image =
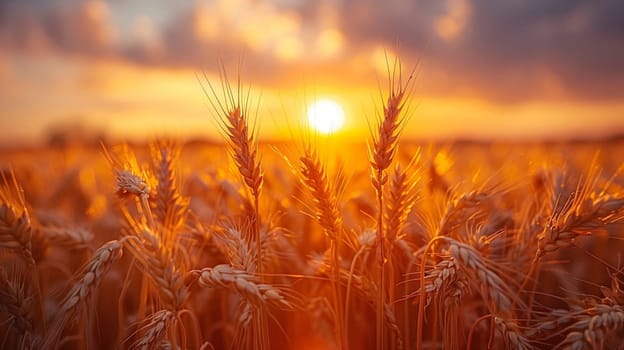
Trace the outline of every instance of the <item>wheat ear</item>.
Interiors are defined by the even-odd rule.
[[[405,117],[402,112],[405,105],[405,95],[412,79],[412,75],[408,78],[407,83],[403,84],[400,63],[398,60],[394,62],[392,74],[388,67],[389,83],[389,95],[384,103],[383,115],[378,122],[377,133],[372,136],[372,150],[370,150],[371,177],[372,183],[377,195],[377,205],[378,209],[377,222],[377,251],[379,275],[379,292],[377,303],[376,329],[377,333],[376,345],[378,350],[385,348],[384,307],[386,300],[386,278],[385,273],[386,255],[385,242],[387,234],[384,230],[384,203],[383,198],[384,186],[388,180],[385,170],[390,166],[396,153],[399,134],[405,122]]]
[[[520,332],[519,328],[515,322],[507,321],[505,319],[498,317],[494,317],[494,321],[496,326],[501,333],[503,337],[504,344],[506,349],[515,350],[531,350],[535,349],[535,348],[524,335]]]
[[[457,342],[455,341],[461,333],[458,316],[462,299],[467,293],[469,288],[469,279],[464,268],[459,264],[455,258],[447,254],[441,256],[441,260],[437,262],[433,269],[427,274],[424,289],[426,296],[427,296],[425,306],[429,306],[433,299],[435,305],[440,309],[436,310],[438,319],[442,320],[443,342],[445,349],[457,349]],[[410,298],[421,291],[417,291],[408,295],[407,298]]]
[[[143,228],[137,235],[142,241],[135,240],[130,242],[129,246],[134,257],[139,263],[141,270],[152,280],[154,287],[158,294],[164,308],[176,312],[182,310],[188,296],[188,291],[185,285],[184,277],[180,270],[179,264],[170,253],[172,249],[164,246],[156,236],[156,235],[147,228]]]
[[[138,204],[137,208],[145,217],[150,227],[154,228],[156,227],[150,205],[149,201],[151,189],[146,172],[139,174],[140,170],[135,157],[124,147],[122,153],[122,157],[126,159],[123,161],[117,157],[113,157],[108,151],[104,145],[102,145],[104,155],[108,161],[115,177],[116,185],[115,193],[122,199],[129,198],[134,198],[138,200]]]
[[[172,327],[176,320],[176,313],[169,310],[160,310],[148,316],[139,330],[144,335],[131,345],[129,349],[138,350],[147,350],[159,348],[158,346],[162,340],[166,338],[168,330]]]
[[[245,271],[237,269],[225,264],[221,264],[213,267],[209,267],[199,270],[194,270],[190,273],[202,288],[218,287],[237,292],[257,308],[263,308],[267,305],[277,308],[284,309],[291,309],[294,307],[279,290],[271,285],[260,283],[257,277]]]
[[[33,322],[31,313],[34,300],[31,296],[27,295],[24,284],[14,280],[8,276],[7,272],[3,266],[0,266],[0,309],[5,313],[7,322],[10,324],[10,328],[20,337],[20,346],[24,349],[31,346],[33,330]]]
[[[429,241],[422,254],[421,262],[420,281],[421,291],[419,295],[418,331],[417,336],[417,348],[422,349],[423,324],[425,305],[425,297],[424,286],[426,286],[424,265],[425,266],[429,250],[435,243],[442,240],[447,242],[448,247],[448,254],[456,260],[466,271],[469,275],[479,282],[480,286],[480,294],[490,310],[491,314],[508,314],[512,311],[511,308],[512,304],[509,296],[511,292],[499,275],[492,268],[491,264],[488,264],[482,254],[472,246],[461,242],[446,236],[437,236]]]
[[[256,244],[256,270],[262,277],[263,260],[262,251],[261,220],[259,203],[264,177],[261,166],[261,157],[258,153],[258,145],[255,133],[255,125],[249,121],[250,94],[249,89],[244,93],[239,74],[236,87],[236,97],[223,68],[220,75],[223,92],[223,100],[221,100],[209,80],[204,74],[210,93],[202,86],[213,108],[216,118],[229,146],[231,155],[252,197],[252,208],[248,209],[251,224],[245,239]],[[262,308],[255,319],[255,341],[261,350],[269,348],[267,319]]]
[[[592,166],[584,179],[579,180],[575,190],[568,194],[562,177],[557,179],[551,205],[551,213],[538,238],[537,250],[529,269],[520,287],[521,292],[524,288],[533,274],[538,268],[539,261],[543,256],[563,248],[573,246],[577,238],[594,234],[605,231],[606,225],[624,221],[624,196],[620,193],[613,195],[607,194],[605,189],[595,193],[595,188],[598,181],[599,171],[593,162]]]
[[[614,196],[606,194],[606,188],[596,193],[595,189],[599,179],[600,171],[594,159],[586,176],[578,181],[576,188],[571,193],[565,185],[565,178],[561,177],[556,179],[555,188],[553,192],[551,214],[548,221],[539,237],[536,259],[546,254],[557,250],[562,247],[572,246],[577,237],[590,235],[604,230],[605,225],[624,221],[624,197],[620,195]]]
[[[166,244],[174,244],[178,232],[184,224],[187,214],[188,199],[183,197],[179,191],[179,183],[177,171],[177,165],[181,150],[179,146],[172,142],[161,141],[152,145],[152,154],[154,173],[157,182],[152,202],[154,207],[153,212],[155,219],[161,225],[163,234],[162,241]]]
[[[557,344],[554,349],[568,348],[575,349],[604,349],[606,340],[612,335],[616,334],[624,330],[624,307],[617,304],[612,305],[598,303],[584,310],[581,314],[577,315],[577,321],[565,329],[569,330],[564,340]]]
[[[316,218],[323,229],[325,234],[330,240],[334,241],[338,240],[342,234],[343,228],[343,224],[337,204],[337,200],[332,189],[328,179],[325,167],[322,165],[317,152],[308,147],[300,158],[300,172],[302,180],[311,193],[316,207]]]
[[[134,345],[141,349],[151,349],[154,345],[161,341],[166,334],[171,334],[169,339],[175,347],[178,341],[176,332],[180,314],[187,311],[184,306],[190,295],[187,283],[180,269],[186,269],[186,265],[180,250],[175,248],[179,242],[171,242],[166,245],[162,242],[162,234],[156,234],[143,224],[137,223],[124,211],[127,220],[131,227],[127,234],[134,239],[128,242],[128,249],[138,263],[139,268],[150,281],[154,291],[158,297],[160,311],[146,317],[145,322],[145,335]],[[185,344],[186,334],[181,334],[182,344]]]
[[[414,189],[418,182],[418,178],[416,172],[408,176],[408,171],[402,169],[398,164],[394,170],[390,183],[386,208],[384,212],[385,216],[384,220],[386,224],[386,240],[389,245],[386,255],[391,257],[391,252],[395,244],[404,238],[403,230],[409,213],[415,204],[417,198],[417,194]]]
[[[51,326],[51,330],[46,336],[43,343],[43,348],[50,349],[56,348],[63,332],[68,323],[77,320],[79,314],[88,301],[96,290],[104,275],[111,267],[122,255],[125,238],[120,240],[114,240],[104,244],[96,251],[81,271],[77,280],[61,302],[59,311],[56,318]]]
[[[3,173],[2,178],[3,182],[0,189],[0,248],[8,249],[16,252],[23,256],[26,260],[33,263],[35,262],[32,251],[32,239],[33,231],[25,202],[22,188],[19,185],[13,173],[10,181]]]
[[[255,134],[255,126],[250,129],[249,122],[249,90],[244,97],[240,79],[237,80],[236,97],[224,72],[221,73],[221,84],[223,88],[223,102],[205,74],[204,76],[208,89],[202,84],[204,92],[212,106],[217,121],[227,141],[233,159],[243,179],[253,198],[256,214],[258,214],[258,202],[264,178],[261,167],[261,160],[258,154],[258,146]],[[259,230],[259,219],[258,215],[254,219],[254,227]],[[252,232],[252,235],[258,235],[258,232]]]
[[[487,264],[482,254],[473,247],[455,240],[449,239],[450,243],[448,250],[449,254],[453,257],[477,278],[480,283],[480,291],[483,298],[489,305],[493,314],[509,313],[511,304],[509,297],[509,290],[506,286],[506,284],[496,272],[492,269],[491,264]]]
[[[589,194],[585,193],[586,189],[582,189],[580,195],[577,195],[567,209],[560,213],[555,213],[550,219],[550,224],[545,227],[543,231],[539,236],[537,256],[540,257],[564,247],[572,246],[577,237],[590,235],[604,230],[606,225],[624,221],[624,198],[605,195],[592,198]]]
[[[341,261],[340,254],[343,242],[344,234],[343,222],[337,204],[337,200],[334,192],[331,188],[327,176],[326,169],[321,163],[317,152],[310,147],[306,147],[304,155],[300,157],[300,172],[303,182],[310,191],[312,195],[316,208],[316,217],[325,234],[330,240],[331,244],[332,258],[331,266],[332,272],[332,287],[334,302],[334,312],[337,340],[342,348],[346,347],[344,330],[343,299],[340,284],[340,267]]]

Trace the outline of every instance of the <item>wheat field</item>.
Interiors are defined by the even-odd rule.
[[[315,135],[285,143],[260,144],[245,97],[235,93],[238,87],[225,84],[225,97],[207,88],[215,119],[223,135],[224,144],[183,143],[156,139],[147,146],[126,144],[7,152],[1,153],[0,233],[0,349],[624,349],[624,269],[622,265],[624,207],[623,142],[497,143],[418,143],[400,139],[402,127],[409,119],[409,81],[391,80],[368,140],[331,149]]]

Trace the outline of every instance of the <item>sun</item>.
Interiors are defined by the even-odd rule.
[[[338,103],[330,99],[320,99],[308,107],[308,117],[309,125],[315,130],[323,134],[331,134],[341,129],[344,124],[344,110]]]

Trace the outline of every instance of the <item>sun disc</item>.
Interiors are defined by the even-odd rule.
[[[328,99],[322,99],[317,101],[308,108],[308,120],[311,127],[318,132],[324,134],[331,134],[341,129],[344,124],[344,112],[342,107],[335,101]]]

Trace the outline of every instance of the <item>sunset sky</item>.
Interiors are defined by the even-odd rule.
[[[218,83],[217,69],[222,61],[231,78],[236,78],[242,56],[242,80],[251,84],[252,101],[259,104],[260,137],[265,139],[290,138],[289,131],[306,124],[305,106],[318,98],[332,98],[345,108],[345,136],[364,139],[368,134],[367,120],[373,119],[380,106],[379,89],[386,86],[386,57],[400,57],[406,71],[420,62],[405,136],[421,139],[534,139],[607,136],[624,132],[624,2],[620,0],[587,1],[569,0],[490,1],[480,0],[340,0],[336,1],[262,0],[173,1],[167,0],[0,0],[0,146],[42,142],[52,129],[79,127],[98,130],[112,137],[139,139],[155,136],[217,137],[210,106],[196,77],[204,71],[214,83]]]

